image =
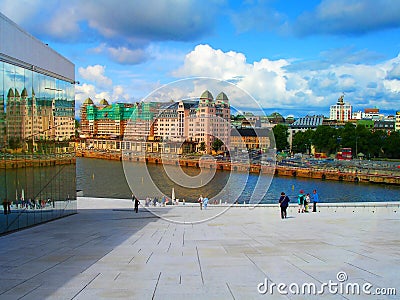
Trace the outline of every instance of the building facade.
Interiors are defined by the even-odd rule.
[[[338,100],[336,104],[337,105],[331,105],[330,110],[330,120],[334,120],[340,123],[344,123],[350,121],[352,118],[352,107],[350,104],[346,104],[344,101],[344,95],[342,95]]]
[[[81,138],[88,139],[82,147],[103,150],[127,150],[141,152],[172,153],[193,152],[199,151],[211,153],[213,148],[214,141],[218,139],[222,141],[221,151],[228,151],[230,142],[230,131],[231,125],[229,100],[226,94],[222,92],[218,94],[215,100],[209,91],[204,91],[198,100],[187,100],[164,102],[142,102],[134,104],[110,104],[103,102],[104,107],[94,105],[92,99],[87,99],[81,107]],[[105,139],[113,140],[113,142],[105,142]],[[96,143],[95,139],[103,139]],[[108,144],[110,148],[105,148]]]
[[[4,15],[0,14],[0,187],[0,199],[3,210],[0,219],[0,233],[14,230],[76,212],[75,155],[73,145],[73,139],[75,135],[75,87],[75,65],[44,44],[27,33]],[[12,210],[18,210],[18,214],[13,214]]]
[[[247,150],[264,152],[268,151],[271,145],[270,137],[272,130],[268,128],[231,128],[231,149],[236,152],[238,151]]]

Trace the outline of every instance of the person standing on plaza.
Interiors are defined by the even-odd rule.
[[[134,205],[134,210],[137,214],[138,212],[139,203],[140,203],[136,196],[133,194],[132,195],[132,201]]]
[[[305,195],[304,204],[305,212],[308,212],[309,205],[311,201],[311,198],[309,193],[307,193],[306,197]]]
[[[8,203],[6,199],[3,199],[3,209],[4,215],[7,215],[8,213]]]
[[[288,196],[283,192],[282,191],[279,201],[280,208],[281,210],[281,217],[282,219],[287,218],[287,208],[289,205],[290,200]]]
[[[313,191],[313,208],[312,212],[317,212],[317,203],[320,202],[318,194],[315,188]]]

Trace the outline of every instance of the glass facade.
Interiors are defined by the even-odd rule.
[[[69,82],[29,69],[4,61],[0,61],[0,198],[2,202],[0,221],[0,233],[8,232],[70,214],[76,213],[76,188],[75,157],[73,140],[75,135],[74,85]]]

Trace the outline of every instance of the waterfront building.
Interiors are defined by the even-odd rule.
[[[95,105],[91,99],[87,98],[82,105],[80,113],[81,121],[81,138],[86,138],[90,137],[95,138],[120,138],[124,135],[124,131],[127,123],[137,107],[137,104],[117,103],[110,105],[104,98],[100,101],[99,105]]]
[[[230,109],[229,100],[225,93],[219,93],[215,100],[209,91],[204,91],[198,100],[187,100],[164,102],[142,102],[134,104],[116,104],[110,105],[103,101],[102,106],[96,106],[91,99],[86,99],[81,108],[81,148],[105,150],[125,150],[153,152],[160,153],[204,151],[211,154],[214,141],[219,138],[225,144],[221,147],[221,151],[229,150],[231,124],[230,119]]]
[[[271,145],[270,140],[270,135],[272,134],[272,130],[268,128],[231,128],[231,139],[230,143],[231,145],[231,151],[237,152],[238,151],[247,150],[267,152]]]
[[[0,215],[0,233],[15,230],[76,212],[75,156],[72,141],[75,135],[74,101],[75,68],[74,64],[26,32],[5,16],[0,13],[0,164],[0,198],[3,203],[2,208],[8,207],[12,210],[18,209],[19,214],[5,214],[9,209]]]
[[[395,125],[395,129],[396,131],[400,131],[400,111],[396,111]]]
[[[330,110],[330,120],[333,120],[338,122],[339,123],[344,123],[350,121],[352,118],[352,107],[350,104],[346,104],[344,101],[344,95],[340,96],[336,104],[337,105],[331,105]]]
[[[229,100],[225,93],[222,92],[218,94],[215,100],[210,92],[207,90],[203,92],[198,100],[182,100],[178,102],[174,102],[166,103],[159,108],[159,112],[154,122],[154,136],[165,142],[179,143],[188,151],[204,151],[211,154],[213,144],[216,139],[220,139],[225,144],[221,147],[221,151],[225,151],[229,150],[231,121]],[[175,150],[181,147],[174,147]]]

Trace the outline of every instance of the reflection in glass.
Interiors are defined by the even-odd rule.
[[[2,213],[0,220],[0,233],[21,228],[76,212],[75,159],[73,140],[75,135],[74,86],[67,82],[17,66],[4,62],[0,62],[0,197]]]

